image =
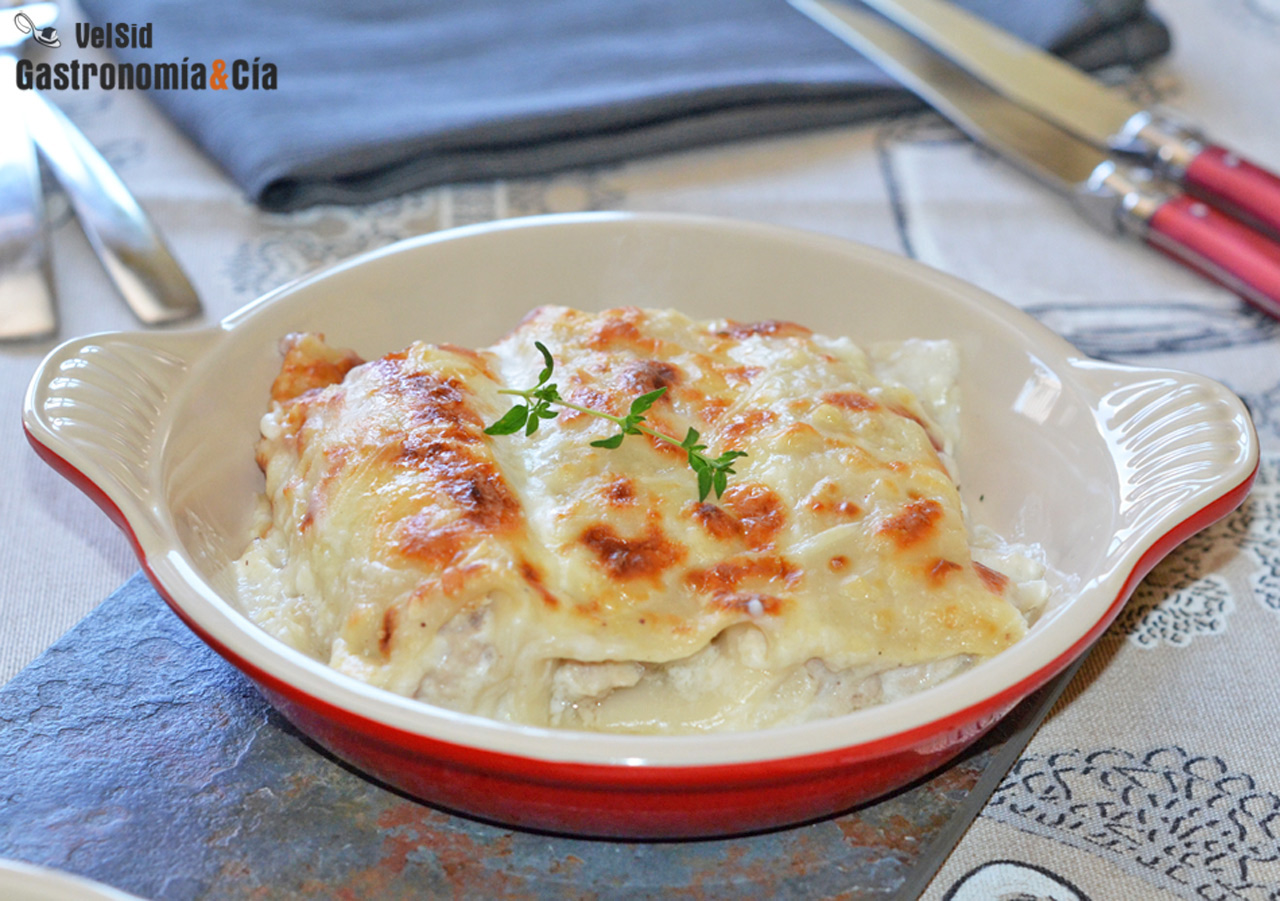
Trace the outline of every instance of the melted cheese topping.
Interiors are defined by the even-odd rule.
[[[664,732],[756,728],[839,713],[919,688],[1005,648],[1024,634],[1027,624],[1010,578],[973,560],[957,488],[945,461],[951,438],[908,389],[877,379],[867,356],[849,340],[824,338],[792,323],[695,322],[675,312],[620,309],[597,314],[542,307],[494,347],[479,351],[420,343],[366,364],[312,336],[290,336],[258,450],[269,513],[237,568],[246,611],[269,632],[338,669],[389,690],[452,708],[515,722],[617,731]],[[695,427],[712,454],[745,450],[723,496],[701,502],[683,451],[646,436],[628,437],[616,451],[589,447],[617,429],[596,417],[564,409],[532,435],[488,436],[482,432],[513,404],[499,389],[533,385],[543,364],[534,340],[551,349],[562,398],[621,416],[632,398],[661,386],[668,390],[647,414],[648,425],[679,438]],[[954,420],[952,378],[934,379],[932,405]],[[888,353],[886,370],[917,358],[954,360],[954,349]]]

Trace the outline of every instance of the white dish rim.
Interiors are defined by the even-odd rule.
[[[1074,603],[1071,627],[1028,647],[1017,645],[980,667],[918,695],[836,718],[759,732],[669,736],[633,736],[561,731],[501,723],[399,697],[339,673],[268,636],[204,582],[175,538],[154,522],[158,511],[143,509],[148,499],[106,495],[122,512],[145,567],[183,617],[207,639],[264,676],[355,719],[369,721],[422,739],[514,757],[575,765],[644,768],[737,766],[832,754],[856,758],[904,748],[971,719],[974,708],[994,706],[1001,713],[1077,655],[1115,613],[1149,552],[1192,516],[1249,482],[1257,466],[1257,438],[1238,399],[1218,383],[1187,373],[1182,375],[1215,395],[1243,425],[1240,453],[1220,478],[1216,498],[1199,497],[1165,515],[1145,539],[1086,580],[1080,591],[1093,599],[1088,604]],[[1062,373],[1084,378],[1094,374],[1171,372],[1092,361],[1029,316],[980,289],[911,260],[835,237],[756,223],[678,214],[595,213],[561,214],[487,223],[428,235],[384,247],[291,282],[242,307],[214,326],[189,332],[119,333],[75,339],[54,350],[33,379],[24,408],[24,421],[31,439],[96,485],[103,481],[102,466],[67,452],[49,422],[48,383],[60,366],[94,341],[124,338],[142,347],[171,348],[177,340],[203,350],[250,332],[259,311],[335,275],[394,255],[509,230],[605,225],[653,229],[717,229],[808,244],[956,295],[1017,330]]]

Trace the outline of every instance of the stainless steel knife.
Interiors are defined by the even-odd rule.
[[[180,320],[199,314],[201,306],[195,289],[131,193],[100,153],[65,115],[36,91],[22,91],[23,115],[31,134],[55,177],[60,182],[92,247],[124,300],[141,321],[150,325]]]
[[[1071,198],[1088,218],[1110,231],[1137,236],[1185,264],[1223,284],[1268,313],[1280,317],[1280,243],[1179,191],[1166,192],[1147,170],[1105,153],[1001,96],[938,53],[883,19],[833,0],[789,0],[794,7],[871,59],[972,137]]]
[[[1205,135],[1165,114],[1139,105],[1054,56],[998,28],[946,0],[864,0],[869,5],[1005,97],[1097,147],[1140,156],[1161,176],[1229,212],[1280,238],[1280,177],[1207,139]]]

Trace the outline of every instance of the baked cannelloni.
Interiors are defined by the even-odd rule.
[[[266,479],[261,521],[236,570],[242,605],[251,618],[285,642],[355,678],[429,703],[497,719],[542,726],[653,733],[773,727],[838,714],[919,690],[1018,641],[1045,595],[1041,569],[1030,558],[969,534],[950,460],[956,439],[958,352],[947,342],[908,342],[868,354],[847,338],[827,338],[789,322],[694,321],[676,312],[626,308],[597,313],[540,307],[499,343],[483,350],[421,343],[367,362],[312,335],[289,335],[256,454]],[[590,446],[618,429],[609,421],[565,407],[530,435],[484,433],[514,403],[499,390],[532,386],[545,364],[535,341],[553,354],[559,396],[579,406],[624,417],[634,397],[666,388],[646,414],[646,425],[678,438],[695,428],[711,454],[742,450],[724,492],[701,498],[684,450],[646,435],[628,436],[616,450]]]

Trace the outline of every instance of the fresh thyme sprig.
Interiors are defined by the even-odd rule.
[[[554,361],[550,352],[541,342],[534,342],[546,362],[536,384],[530,389],[501,389],[499,393],[525,398],[525,404],[517,404],[484,431],[491,436],[513,434],[523,429],[527,437],[534,433],[542,420],[555,418],[559,413],[550,406],[556,405],[611,421],[619,427],[619,432],[607,438],[590,442],[591,446],[608,449],[617,449],[628,435],[646,434],[685,450],[688,463],[697,475],[700,502],[713,491],[718,498],[725,491],[729,475],[734,474],[733,463],[737,459],[748,455],[742,451],[728,451],[713,459],[703,453],[707,446],[699,443],[699,433],[690,427],[682,441],[646,425],[645,413],[667,391],[664,386],[633,399],[626,416],[618,416],[572,403],[560,397],[557,385],[549,381],[554,371]]]

